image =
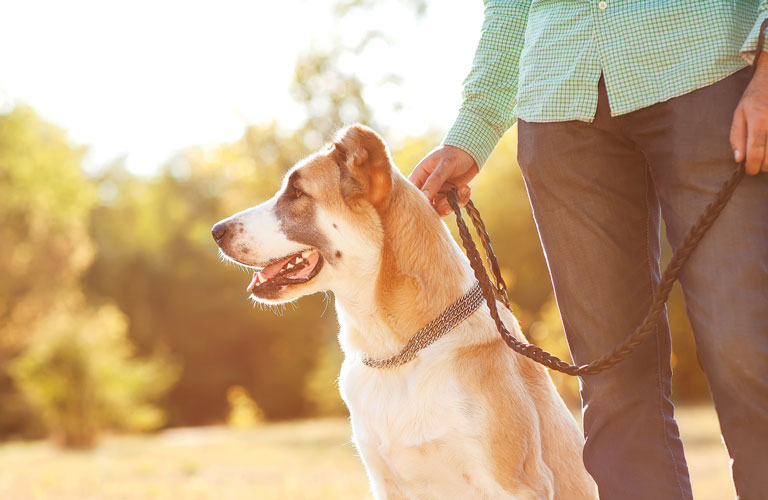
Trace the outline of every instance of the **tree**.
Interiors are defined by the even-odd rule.
[[[95,191],[80,169],[84,149],[71,145],[63,131],[43,121],[28,107],[18,106],[8,114],[0,115],[0,228],[0,396],[3,400],[3,410],[0,414],[0,435],[12,432],[33,432],[39,428],[30,416],[28,404],[16,390],[7,370],[9,361],[29,344],[31,332],[53,304],[69,300],[78,292],[78,280],[92,259],[93,249],[88,234],[88,214],[95,201]]]
[[[3,217],[0,234],[0,396],[4,408],[0,415],[0,435],[13,434],[27,435],[43,431],[40,415],[51,432],[64,436],[63,443],[69,445],[86,445],[93,441],[97,429],[107,422],[112,426],[134,428],[140,420],[149,426],[149,420],[161,421],[160,409],[147,404],[166,389],[160,361],[139,360],[130,356],[131,346],[125,337],[124,320],[116,308],[103,299],[97,307],[82,292],[82,276],[92,262],[95,249],[89,234],[90,215],[97,201],[95,185],[82,171],[83,148],[71,145],[63,131],[43,121],[29,107],[16,107],[10,114],[0,116],[0,212]],[[150,385],[148,377],[158,379]]]
[[[68,448],[89,448],[95,445],[101,432],[106,429],[137,431],[156,429],[165,423],[164,411],[156,404],[175,380],[176,368],[164,358],[142,359],[133,356],[133,347],[126,335],[126,319],[115,306],[106,305],[94,309],[77,304],[74,310],[60,305],[38,324],[35,340],[11,364],[11,373],[21,390],[44,419],[49,431],[59,444]]]

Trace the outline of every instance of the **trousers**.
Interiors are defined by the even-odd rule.
[[[706,87],[625,115],[612,116],[603,79],[599,84],[599,100],[594,122],[518,123],[518,157],[574,362],[587,363],[610,351],[639,325],[650,305],[654,288],[660,280],[660,218],[664,220],[669,242],[674,250],[736,166],[728,139],[733,112],[747,84],[750,74],[746,68]],[[695,339],[698,360],[706,376],[729,455],[737,494],[742,500],[768,498],[768,216],[768,173],[744,178],[729,203],[681,272],[680,280]],[[584,462],[596,482],[602,499],[692,499],[690,479],[671,400],[671,341],[667,316],[658,324],[655,336],[648,337],[631,356],[606,372],[580,378],[585,438]]]

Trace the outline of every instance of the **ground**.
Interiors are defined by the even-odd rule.
[[[105,439],[100,447],[91,452],[61,452],[47,442],[0,444],[0,498],[18,500],[127,500],[180,499],[339,500],[371,498],[363,467],[349,438],[349,425],[345,419],[323,419],[271,424],[248,430],[234,430],[222,427],[193,428],[168,430],[153,436],[114,436]],[[734,497],[726,455],[720,439],[715,415],[711,408],[702,406],[679,408],[678,415],[697,500],[720,500]]]

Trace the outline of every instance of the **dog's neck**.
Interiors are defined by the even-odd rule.
[[[337,310],[342,328],[340,339],[346,353],[364,354],[378,358],[391,356],[400,350],[414,333],[436,317],[471,288],[474,279],[468,262],[443,223],[417,190],[403,178],[399,177],[395,180],[388,208],[380,214],[384,235],[378,268],[374,275],[362,278],[359,285],[344,291],[336,291]]]

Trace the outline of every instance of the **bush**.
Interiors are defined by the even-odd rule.
[[[239,429],[255,427],[264,422],[265,420],[264,412],[251,397],[246,389],[238,384],[230,387],[227,391],[227,399],[229,406],[229,411],[227,419],[227,425],[232,428]]]
[[[115,306],[106,305],[95,309],[88,307],[66,307],[51,313],[34,333],[34,341],[13,363],[10,371],[17,385],[35,409],[39,411],[49,431],[58,444],[71,448],[88,448],[96,445],[100,432],[106,429],[140,431],[155,429],[164,424],[164,413],[156,403],[168,390],[177,377],[177,371],[173,365],[159,357],[152,359],[143,359],[133,356],[133,348],[126,335],[126,319]]]

